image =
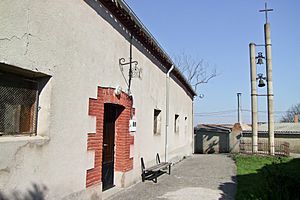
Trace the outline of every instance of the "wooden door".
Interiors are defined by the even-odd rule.
[[[114,154],[115,132],[115,123],[117,115],[117,107],[111,104],[105,104],[104,109],[104,117],[103,138],[103,151],[102,172],[102,177],[103,191],[110,188],[114,186]]]

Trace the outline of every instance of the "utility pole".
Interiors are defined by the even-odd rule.
[[[271,46],[270,27],[270,23],[268,23],[268,12],[273,11],[273,9],[268,9],[267,7],[267,3],[265,3],[265,8],[264,10],[260,10],[260,12],[265,12],[266,23],[264,24],[265,42],[266,62],[267,82],[267,89],[268,119],[268,123],[269,143],[269,151],[270,155],[275,155],[274,138],[274,116],[273,101],[274,97],[273,90],[272,69],[272,63]]]
[[[241,124],[242,124],[242,116],[241,101],[241,93],[237,93],[238,108],[238,123]]]
[[[250,43],[249,45],[250,57],[250,64],[251,92],[251,97],[252,123],[252,151],[253,153],[257,153],[258,149],[258,123],[257,104],[257,95],[256,76],[256,59],[255,54],[256,56],[255,46],[257,46],[253,43]]]

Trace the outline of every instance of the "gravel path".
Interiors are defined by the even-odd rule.
[[[186,159],[172,167],[172,171],[170,176],[166,174],[158,178],[158,183],[154,183],[150,181],[141,182],[129,188],[125,189],[109,198],[109,200],[143,200],[141,199],[150,200],[158,199],[161,200],[208,200],[223,199],[221,200],[229,199],[229,200],[233,199],[236,191],[236,167],[234,162],[228,155],[213,154],[208,155],[194,155]]]

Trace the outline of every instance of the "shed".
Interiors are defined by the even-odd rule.
[[[230,149],[230,145],[229,134],[230,134],[232,125],[226,125],[206,124],[202,124],[195,127],[194,131],[195,131],[194,153],[202,153],[206,154],[215,153],[228,153]]]

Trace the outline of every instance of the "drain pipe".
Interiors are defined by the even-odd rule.
[[[166,75],[166,117],[165,134],[165,162],[167,162],[167,158],[168,144],[168,133],[169,117],[169,80],[171,71],[174,69],[174,65],[172,65],[170,69],[168,71]]]

